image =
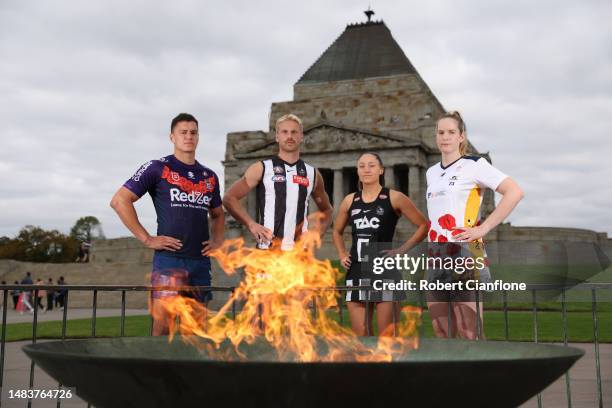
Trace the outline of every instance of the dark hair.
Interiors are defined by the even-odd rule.
[[[383,169],[383,173],[379,177],[379,181],[380,185],[384,187],[385,183],[384,170],[384,166],[381,158],[377,153],[371,152],[364,152],[359,156],[358,161],[365,155],[367,154],[372,155],[375,157],[379,164]],[[363,188],[362,182],[358,180],[358,189],[360,192]]]
[[[172,119],[171,126],[171,132],[173,131],[176,125],[180,122],[194,122],[199,126],[197,119],[192,115],[188,113],[181,113],[176,116],[176,117]]]

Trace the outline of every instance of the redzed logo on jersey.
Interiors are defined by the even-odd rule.
[[[162,173],[162,178],[167,180],[171,184],[176,185],[182,190],[188,193],[192,193],[195,192],[203,194],[214,191],[215,185],[215,181],[214,177],[210,177],[206,180],[202,180],[197,184],[185,178],[180,176],[177,172],[171,171],[168,166],[164,166]]]
[[[293,183],[299,184],[305,187],[308,187],[309,185],[309,179],[306,177],[301,176],[297,175],[294,175],[293,178]]]

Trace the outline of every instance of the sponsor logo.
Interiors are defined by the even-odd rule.
[[[360,201],[360,197],[355,197],[354,200],[354,202]]]
[[[204,180],[202,180],[198,183],[195,183],[188,179],[180,176],[177,172],[171,171],[168,166],[164,166],[161,177],[166,180],[170,184],[178,186],[181,190],[187,193],[198,192],[204,195],[209,192],[213,192],[216,186],[215,178],[212,176]]]
[[[439,192],[427,193],[427,198],[434,198],[444,196],[446,195],[446,192],[444,191],[437,191]]]
[[[442,172],[440,175],[440,177],[443,177],[446,173],[447,172]]]
[[[385,199],[389,197],[385,194],[383,194],[379,195],[380,200],[381,199]]]
[[[159,161],[164,162],[165,162],[168,160],[164,157],[163,157],[159,159]]]
[[[369,219],[365,216],[363,218],[357,219],[354,222],[356,229],[365,229],[369,228],[378,229],[380,225],[380,219],[376,217],[373,217]]]
[[[188,172],[188,176],[190,179],[194,179],[195,177],[194,173],[190,171]]]
[[[149,162],[142,165],[140,169],[133,175],[132,179],[137,182],[141,179],[140,178],[150,165],[152,165],[153,161],[149,161]]]
[[[297,175],[293,175],[293,183],[298,184],[302,186],[307,187],[309,186],[309,179],[305,177]]]
[[[351,212],[351,216],[355,215],[361,212],[361,209],[353,209]]]
[[[188,202],[193,204],[206,205],[210,205],[211,197],[200,192],[196,191],[192,191],[191,193],[187,193],[177,188],[170,188],[170,197],[172,202],[179,202],[183,203]]]
[[[275,175],[271,178],[273,182],[285,182],[286,180],[285,176],[283,175]]]
[[[377,206],[376,210],[376,214],[380,216],[382,216],[384,214],[384,210],[381,206]]]
[[[274,166],[273,168],[273,172],[276,174],[280,174],[284,173],[284,168],[281,166]]]

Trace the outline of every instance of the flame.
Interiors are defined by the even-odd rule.
[[[210,340],[205,347],[211,353],[214,344],[218,350],[221,343],[231,341],[239,358],[246,358],[239,348],[241,344],[251,344],[264,338],[275,350],[280,360],[309,362],[318,361],[392,361],[394,357],[418,347],[417,327],[420,323],[421,308],[406,305],[401,312],[404,318],[381,333],[376,347],[367,346],[350,330],[334,319],[338,310],[338,296],[335,286],[339,271],[331,265],[330,260],[318,260],[314,254],[316,248],[320,247],[320,237],[318,233],[309,231],[302,236],[291,251],[263,250],[245,246],[242,238],[227,241],[212,254],[226,272],[232,274],[243,268],[245,277],[222,308],[216,313],[207,310],[203,305],[191,298],[176,295],[158,299],[158,306],[150,309],[155,318],[169,318],[171,342],[177,330],[186,341],[202,346],[202,341],[195,341],[198,337]],[[230,311],[235,302],[243,306],[232,320]]]

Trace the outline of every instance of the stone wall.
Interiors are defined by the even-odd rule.
[[[292,112],[302,118],[305,128],[314,125],[323,118],[332,122],[376,132],[388,132],[425,139],[433,146],[431,137],[434,125],[433,119],[443,113],[443,107],[417,73],[384,77],[330,82],[315,84],[295,84],[294,89],[294,101],[272,103],[269,128],[273,130],[276,119],[284,114]]]

